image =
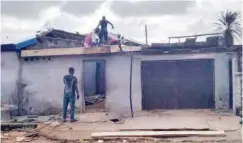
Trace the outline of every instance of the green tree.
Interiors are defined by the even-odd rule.
[[[217,32],[223,33],[224,39],[226,46],[230,46],[234,44],[234,39],[237,38],[238,40],[241,39],[242,32],[241,25],[241,18],[240,13],[237,12],[227,11],[226,12],[222,12],[217,21],[215,24],[217,25]]]

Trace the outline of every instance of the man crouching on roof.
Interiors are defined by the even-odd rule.
[[[100,30],[101,29],[97,28],[92,32],[91,38],[92,42],[92,47],[97,47],[99,43],[99,39],[100,40],[98,35],[99,35]]]
[[[75,69],[71,67],[70,69],[69,67],[69,74],[64,76],[63,80],[64,82],[65,87],[64,88],[63,106],[63,122],[66,122],[66,116],[68,105],[69,103],[70,105],[70,122],[74,122],[78,121],[74,118],[75,106],[75,91],[77,95],[77,101],[79,98],[79,93],[77,83],[77,79],[74,75]]]

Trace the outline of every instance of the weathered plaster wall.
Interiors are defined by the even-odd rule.
[[[114,112],[118,114],[125,114],[130,111],[130,107],[129,92],[129,74],[130,76],[129,67],[130,67],[129,58],[125,56],[112,56],[107,60],[106,65],[106,107],[107,111]],[[139,101],[139,98],[135,99]]]
[[[233,55],[232,62],[232,72],[233,76],[232,74],[233,81],[232,79],[233,83],[233,111],[236,112],[236,108],[241,107],[241,102],[242,98],[241,100],[242,92],[242,73],[240,72],[238,72],[238,62],[237,64],[238,60],[236,54],[234,57]]]
[[[228,66],[229,62],[228,61],[230,56],[225,53],[216,53],[212,54],[198,54],[176,55],[162,55],[164,56],[158,55],[135,55],[136,59],[134,59],[133,64],[132,98],[134,110],[141,110],[142,108],[141,76],[141,61],[152,60],[173,60],[196,59],[214,59],[215,73],[215,105],[217,109],[221,108],[228,109],[229,107],[229,73]],[[106,75],[107,79],[107,97],[106,106],[109,111],[116,112],[122,112],[120,113],[130,112],[129,89],[129,80],[130,60],[128,56],[124,56],[114,56],[110,57],[107,61],[106,69],[107,71]]]
[[[23,108],[29,112],[36,114],[53,114],[62,112],[63,96],[63,88],[64,90],[63,77],[64,75],[68,74],[68,67],[74,67],[75,71],[75,76],[77,77],[80,96],[80,100],[76,100],[76,108],[82,111],[86,109],[84,108],[83,91],[83,60],[102,60],[106,57],[93,57],[71,56],[60,56],[62,57],[40,58],[28,58],[28,62],[24,60],[26,59],[22,59],[22,74],[21,79],[23,86],[27,85],[23,89],[22,96],[23,94]]]
[[[23,108],[28,111],[32,113],[43,114],[49,114],[58,113],[62,110],[63,96],[63,88],[64,90],[63,77],[64,75],[68,74],[68,67],[75,67],[75,75],[78,79],[79,89],[81,90],[80,82],[82,77],[81,74],[82,61],[79,57],[73,56],[71,57],[55,57],[48,59],[39,58],[38,60],[34,57],[32,61],[28,60],[28,61],[23,60],[22,69],[22,85],[26,85],[23,90]],[[76,107],[81,108],[82,98],[76,102]]]
[[[20,63],[16,52],[1,52],[1,104],[16,104],[17,96],[17,90],[18,74],[20,66]]]
[[[241,95],[242,97],[242,73],[234,73],[234,75],[233,75],[235,79],[234,87],[235,86],[233,93],[234,93],[233,96],[234,94],[233,111],[234,109],[235,113],[237,108],[242,108],[241,105],[242,107],[241,102],[242,102],[241,99],[242,101]]]

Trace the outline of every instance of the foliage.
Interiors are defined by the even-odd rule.
[[[234,44],[234,38],[241,39],[242,34],[241,23],[242,22],[241,18],[241,14],[237,12],[227,11],[226,12],[222,12],[220,16],[215,24],[217,25],[217,31],[223,33],[224,37],[225,43],[227,46],[230,46]]]

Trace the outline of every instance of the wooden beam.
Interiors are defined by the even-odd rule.
[[[37,127],[37,123],[1,123],[1,130],[10,130],[18,128],[36,128]]]
[[[225,132],[223,131],[120,131],[116,132],[95,132],[91,134],[91,137],[93,138],[97,138],[114,137],[180,137],[197,136],[210,137],[221,136],[225,136]]]
[[[24,50],[21,51],[21,57],[30,57],[47,56],[55,56],[72,55],[84,55],[93,54],[116,53],[121,51],[117,45],[114,46],[103,47],[89,48],[80,47],[72,48],[58,48],[48,49]],[[123,51],[140,51],[141,49],[141,47],[131,46],[122,46]]]
[[[108,48],[87,48],[82,47],[78,48],[62,48],[46,49],[30,50],[22,50],[21,53],[21,57],[25,57],[46,56],[65,55],[73,55],[88,54],[105,53],[109,53],[110,51],[110,49]]]
[[[152,128],[120,128],[119,131],[207,131],[211,130],[207,127],[191,128],[178,128],[180,127],[176,128],[171,128],[173,127],[169,128],[158,128],[160,127],[156,128],[154,128],[150,127]]]

